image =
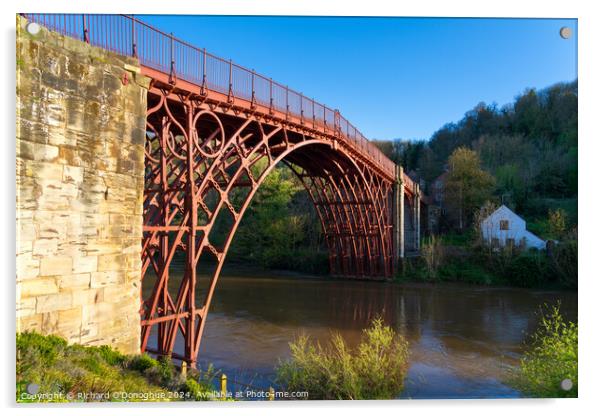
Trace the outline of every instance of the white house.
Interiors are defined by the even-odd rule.
[[[543,250],[546,246],[546,242],[527,230],[525,221],[506,206],[502,205],[488,217],[481,222],[481,230],[483,239],[494,246],[502,247],[508,245],[524,246],[528,248],[532,247]]]

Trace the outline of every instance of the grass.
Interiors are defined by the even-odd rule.
[[[360,344],[354,349],[350,348],[339,334],[333,334],[329,344],[325,347],[313,342],[306,336],[301,336],[290,344],[292,359],[281,363],[277,368],[277,381],[291,391],[307,391],[309,399],[393,399],[404,389],[404,381],[408,365],[409,350],[407,341],[401,336],[396,334],[390,327],[384,325],[382,319],[374,319],[369,328],[365,329]]]
[[[156,360],[145,354],[139,355],[125,355],[107,346],[95,347],[88,347],[76,344],[70,345],[62,338],[55,336],[44,336],[33,332],[17,333],[16,394],[17,402],[124,401],[161,401],[184,400],[202,400],[208,397],[213,388],[209,382],[201,380],[197,371],[189,370],[187,378],[180,374],[169,359]],[[27,394],[27,386],[31,383],[36,383],[42,396],[32,396]]]
[[[439,279],[443,281],[456,281],[474,284],[487,285],[502,284],[505,282],[500,277],[490,271],[485,267],[483,265],[468,258],[462,258],[457,257],[453,258],[449,258],[445,264],[439,268],[438,273]]]
[[[542,309],[542,315],[539,327],[533,336],[525,354],[521,360],[519,370],[512,376],[512,383],[528,397],[548,398],[578,397],[578,327],[576,323],[565,321],[560,312],[559,304],[550,308],[544,305]],[[572,384],[572,389],[566,390],[561,387],[562,380],[570,380]]]
[[[449,246],[465,247],[469,247],[473,242],[475,238],[471,229],[463,233],[453,232],[443,234],[441,237],[443,244]]]

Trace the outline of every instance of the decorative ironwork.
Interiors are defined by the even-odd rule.
[[[202,96],[174,88],[168,83],[156,82],[148,96],[143,242],[142,349],[176,357],[195,365],[202,333],[218,278],[234,234],[253,196],[265,178],[280,161],[293,170],[307,190],[317,210],[326,239],[332,273],[350,278],[381,279],[392,275],[393,267],[391,232],[391,181],[376,172],[348,146],[335,146],[332,137],[319,131],[303,129],[285,121],[251,113],[240,113],[225,102],[220,104],[206,101]],[[184,354],[173,353],[176,337],[183,337]],[[175,263],[186,264],[183,271],[174,273]],[[199,278],[198,272],[209,272],[209,278]]]

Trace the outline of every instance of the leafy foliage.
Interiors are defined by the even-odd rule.
[[[423,245],[421,250],[425,260],[426,268],[429,278],[435,278],[440,267],[443,262],[444,258],[444,252],[441,240],[441,238],[436,236],[430,236],[426,244]]]
[[[533,336],[530,344],[520,363],[520,368],[513,380],[515,385],[527,395],[534,397],[578,397],[578,327],[576,323],[565,321],[561,314],[559,305],[550,308],[544,305],[542,309],[542,315],[539,327]],[[562,380],[570,380],[573,388],[566,390],[561,387]]]
[[[277,369],[277,379],[290,390],[307,391],[310,399],[381,399],[394,398],[403,390],[405,375],[407,371],[409,353],[408,344],[402,336],[395,334],[392,328],[384,325],[382,319],[374,319],[369,328],[364,330],[361,342],[355,349],[351,349],[339,334],[334,334],[327,347],[323,347],[318,343],[312,343],[306,335],[300,337],[290,344],[292,359],[281,363]]]
[[[229,256],[235,261],[245,261],[266,268],[286,269],[319,274],[328,273],[328,258],[320,228],[320,222],[305,189],[287,166],[277,166],[267,177],[256,193],[244,216],[231,247]]]
[[[17,401],[38,401],[38,399],[28,399],[24,394],[29,383],[39,384],[40,392],[45,394],[43,401],[67,401],[67,395],[72,395],[74,401],[101,400],[119,401],[123,400],[122,396],[113,396],[112,393],[137,393],[142,401],[145,393],[154,393],[156,398],[162,395],[169,401],[169,392],[181,392],[172,400],[185,399],[206,399],[208,395],[202,396],[199,392],[212,390],[211,384],[195,381],[198,373],[191,371],[187,379],[180,375],[169,359],[155,360],[146,354],[129,356],[122,354],[108,346],[86,347],[76,344],[70,345],[63,339],[56,336],[44,336],[34,332],[17,333],[16,343],[17,349],[16,379],[17,383]],[[137,396],[129,396],[128,401],[138,401]],[[82,394],[96,394],[96,398],[89,397],[85,398]],[[187,394],[193,385],[196,386],[192,394]],[[83,398],[77,399],[81,392]]]
[[[497,205],[503,203],[522,215],[544,217],[557,201],[575,198],[577,194],[577,150],[578,142],[577,119],[578,85],[575,81],[570,83],[560,83],[540,91],[528,89],[516,97],[514,103],[500,108],[495,104],[480,103],[472,110],[467,112],[461,121],[447,124],[433,134],[429,141],[405,141],[398,139],[391,142],[381,141],[375,142],[392,160],[403,165],[406,172],[413,172],[426,182],[427,189],[435,179],[449,168],[448,162],[451,155],[459,148],[467,148],[476,152],[482,164],[482,168],[495,177],[496,185],[493,194]],[[532,202],[537,199],[544,210],[533,210]],[[457,218],[450,223],[457,225]]]
[[[450,169],[448,178],[445,184],[445,198],[449,211],[453,213],[458,220],[459,228],[462,230],[467,226],[468,214],[473,212],[481,206],[491,195],[494,184],[494,178],[480,167],[480,161],[476,152],[466,148],[460,147],[453,152],[449,159],[448,164]]]

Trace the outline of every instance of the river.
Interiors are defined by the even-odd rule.
[[[520,397],[519,393],[505,383],[509,370],[517,365],[525,342],[537,326],[539,305],[554,304],[560,300],[562,313],[571,320],[577,320],[577,293],[573,292],[484,287],[450,283],[430,284],[409,283],[405,284],[312,278],[288,273],[239,271],[226,269],[218,283],[203,336],[199,357],[200,368],[205,368],[210,363],[228,375],[229,379],[264,388],[274,385],[274,366],[289,355],[289,342],[302,333],[325,344],[333,331],[339,332],[352,346],[358,344],[362,329],[367,327],[372,318],[379,316],[409,341],[411,354],[405,389],[400,398],[497,398]]]

